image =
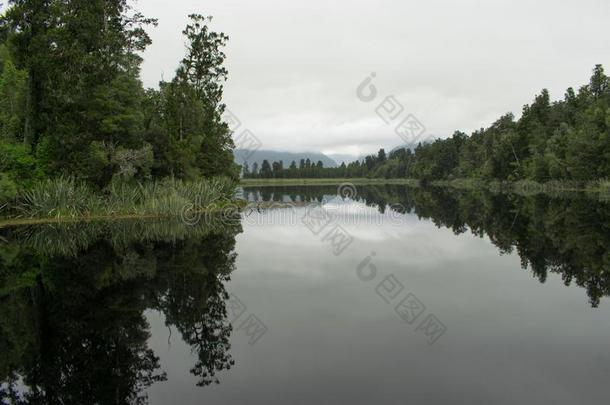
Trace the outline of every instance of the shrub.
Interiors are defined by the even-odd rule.
[[[25,189],[31,186],[37,181],[43,178],[43,174],[38,166],[34,157],[29,152],[27,147],[22,144],[3,142],[0,141],[0,171],[6,175],[16,184],[18,184],[20,189]]]
[[[11,200],[15,198],[17,194],[17,187],[15,183],[10,179],[8,175],[4,173],[0,173],[0,206],[7,202],[7,201]]]

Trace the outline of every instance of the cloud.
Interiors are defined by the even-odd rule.
[[[525,0],[505,1],[446,0],[412,1],[312,0],[306,3],[266,0],[212,0],[205,2],[205,10],[198,0],[175,1],[169,8],[166,1],[148,0],[137,5],[146,15],[159,18],[159,27],[151,31],[154,43],[144,55],[143,78],[146,85],[153,86],[162,78],[170,79],[185,49],[180,33],[190,12],[214,15],[213,28],[231,36],[227,52],[230,76],[225,91],[225,103],[261,141],[266,149],[302,151],[315,150],[339,153],[362,153],[399,145],[402,141],[375,115],[375,105],[361,102],[355,95],[356,87],[373,71],[377,74],[375,81],[380,97],[392,94],[426,126],[429,134],[445,137],[457,129],[470,131],[490,124],[501,115],[510,111],[516,114],[543,88],[548,88],[553,98],[561,98],[566,88],[585,84],[595,63],[610,65],[610,27],[606,20],[610,12],[610,2],[597,0],[563,3],[547,0],[533,3]]]

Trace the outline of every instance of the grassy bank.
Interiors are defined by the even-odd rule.
[[[113,183],[104,190],[95,190],[85,184],[69,178],[57,178],[37,184],[30,190],[21,194],[16,199],[5,204],[0,222],[0,227],[12,225],[57,222],[70,222],[138,218],[150,218],[179,217],[183,215],[193,215],[198,212],[207,212],[220,211],[229,206],[236,206],[234,199],[236,183],[224,178],[218,178],[186,182],[174,179],[142,184]]]

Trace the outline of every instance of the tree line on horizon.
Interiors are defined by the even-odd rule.
[[[62,175],[72,177],[101,190],[112,181],[137,182],[167,178],[190,180],[217,176],[238,177],[238,167],[233,163],[231,131],[221,118],[225,108],[221,101],[227,70],[223,67],[225,56],[222,50],[228,39],[226,35],[209,30],[210,17],[193,14],[183,32],[186,44],[186,55],[180,62],[173,78],[169,81],[161,80],[157,89],[145,89],[140,78],[141,54],[152,42],[145,29],[158,23],[133,9],[131,0],[9,0],[9,7],[0,18],[0,200],[10,198],[41,180]]]
[[[553,180],[586,181],[610,179],[610,81],[601,65],[596,65],[589,82],[577,91],[569,87],[562,100],[551,102],[548,90],[543,89],[530,105],[524,105],[521,117],[517,121],[512,113],[505,114],[489,127],[477,130],[469,135],[457,130],[452,137],[419,144],[414,149],[406,148],[397,149],[387,154],[383,148],[375,155],[335,168],[327,168],[292,162],[288,168],[283,168],[283,162],[263,163],[264,167],[243,167],[243,176],[247,178],[356,178],[360,177],[379,178],[412,178],[424,181],[435,180],[470,179],[510,181],[529,180],[544,182]]]
[[[353,178],[370,177],[370,174],[373,169],[388,160],[384,149],[380,149],[377,155],[366,156],[362,161],[358,160],[350,163],[346,165],[344,161],[340,166],[334,167],[325,167],[322,161],[313,162],[309,159],[300,159],[298,165],[295,160],[291,161],[290,165],[286,168],[283,161],[275,161],[270,164],[268,160],[264,160],[260,166],[255,162],[251,167],[246,161],[242,166],[242,176],[245,178],[260,178],[264,179],[273,178]],[[390,159],[403,152],[408,153],[405,150],[402,149],[390,152]]]

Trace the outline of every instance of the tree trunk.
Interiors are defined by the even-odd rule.
[[[30,146],[32,149],[34,140],[33,119],[33,108],[32,103],[34,88],[34,80],[32,71],[30,68],[28,75],[28,87],[26,97],[25,117],[24,130],[24,136],[23,140],[24,144]]]

